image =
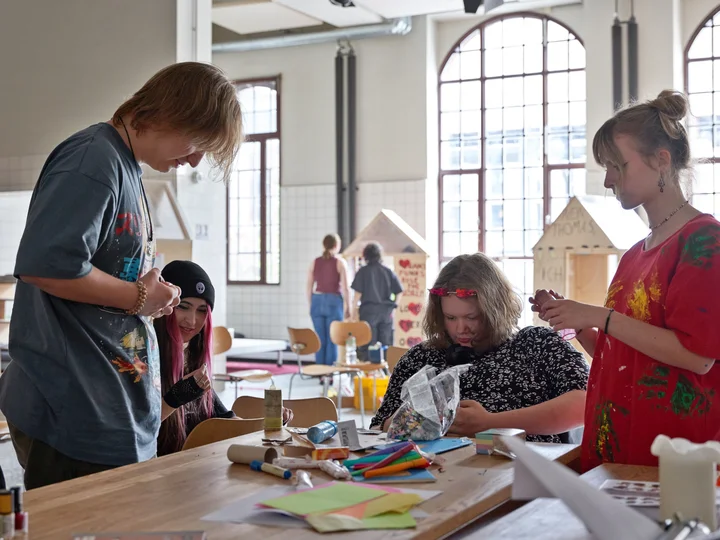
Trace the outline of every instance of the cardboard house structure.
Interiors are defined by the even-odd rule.
[[[533,249],[534,261],[534,289],[552,289],[566,297],[581,302],[599,305],[604,304],[609,283],[613,276],[619,259],[627,250],[649,233],[649,229],[636,212],[623,210],[615,199],[601,196],[577,196],[572,198],[560,215],[546,230]],[[535,323],[540,324],[536,316]]]
[[[377,242],[383,247],[383,263],[393,269],[398,276],[404,290],[394,314],[394,346],[411,347],[424,340],[421,325],[423,308],[427,290],[426,277],[428,253],[425,240],[394,211],[382,209],[343,251],[342,256],[349,262],[353,276],[363,264],[362,253],[365,246],[370,242]]]

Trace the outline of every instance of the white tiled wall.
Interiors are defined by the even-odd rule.
[[[34,187],[40,172],[48,155],[26,155],[28,156],[8,157],[0,157],[0,191],[11,191],[32,190]]]
[[[13,274],[16,256],[26,220],[31,195],[31,191],[9,191],[0,193],[0,276]]]
[[[358,195],[358,234],[366,224],[367,225],[374,216],[383,209],[393,210],[421,235],[425,238],[425,180],[413,180],[411,181],[381,182],[365,183],[360,184]]]
[[[307,273],[312,260],[322,253],[321,241],[325,235],[336,231],[336,205],[334,184],[314,186],[286,186],[281,189],[281,284],[277,286],[229,286],[227,313],[229,326],[251,338],[287,339],[287,326],[300,327],[312,327],[306,293]],[[424,180],[411,181],[361,184],[358,195],[358,232],[383,208],[395,211],[424,236]]]

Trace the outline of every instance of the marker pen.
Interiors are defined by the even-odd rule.
[[[256,471],[260,471],[277,476],[284,479],[289,479],[292,475],[291,471],[278,466],[256,460],[253,460],[250,465],[251,469]]]
[[[10,489],[14,496],[15,529],[16,534],[28,534],[28,513],[23,511],[22,488],[17,486]]]

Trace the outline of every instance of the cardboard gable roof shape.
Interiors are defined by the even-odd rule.
[[[626,251],[636,243],[648,235],[649,230],[647,226],[636,212],[623,209],[615,199],[599,196],[586,195],[572,197],[566,207],[547,229],[533,248],[534,253],[538,249],[596,248]]]
[[[427,245],[425,239],[397,214],[393,210],[383,209],[369,223],[345,249],[341,254],[346,258],[362,256],[363,249],[370,242],[377,242],[382,246],[384,253],[389,255],[407,253],[419,253],[428,254]]]

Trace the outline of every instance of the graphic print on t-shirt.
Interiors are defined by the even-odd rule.
[[[161,385],[160,381],[159,354],[155,333],[149,318],[145,317],[139,317],[141,323],[134,329],[122,337],[122,348],[126,351],[128,359],[117,357],[111,360],[120,373],[126,373],[133,378],[133,382],[138,383],[150,371],[153,386],[159,390]],[[129,236],[139,238],[142,244],[140,252],[135,257],[122,257],[123,266],[117,277],[128,282],[135,282],[152,269],[155,257],[155,242],[153,238],[148,238],[149,224],[145,214],[145,207],[140,194],[137,199],[138,208],[142,209],[141,213],[136,213],[124,210],[119,213],[116,219],[115,233],[119,236]]]

